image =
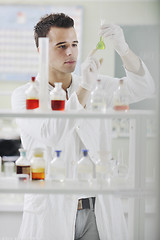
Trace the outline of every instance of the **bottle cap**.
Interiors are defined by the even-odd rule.
[[[83,155],[86,156],[88,155],[88,150],[86,149],[82,149]]]
[[[31,78],[32,82],[36,81],[35,80],[35,77],[33,75]]]
[[[60,153],[63,151],[59,150],[55,150],[55,151],[57,155],[57,157],[60,157]]]

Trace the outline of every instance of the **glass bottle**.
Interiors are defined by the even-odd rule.
[[[77,170],[77,174],[78,180],[83,181],[91,181],[93,179],[94,171],[94,164],[91,159],[90,159],[88,155],[88,151],[87,149],[83,149],[82,152],[83,152],[83,156],[78,162]]]
[[[56,82],[55,85],[54,89],[50,92],[51,108],[53,110],[64,111],[65,107],[66,93],[63,89],[62,86],[62,82]]]
[[[50,166],[50,175],[52,180],[63,182],[65,180],[66,176],[66,170],[65,163],[62,157],[61,156],[61,152],[63,151],[59,150],[54,151],[56,152],[56,157],[51,161]]]
[[[26,97],[26,109],[31,110],[29,109],[34,109],[39,107],[39,94],[35,81],[35,77],[32,77],[31,80],[29,88],[25,91]]]
[[[114,92],[113,99],[114,110],[121,111],[125,111],[129,110],[129,104],[128,91],[126,87],[125,83],[123,79],[120,79],[119,81],[119,85],[118,89]]]
[[[17,159],[16,164],[16,173],[19,174],[28,174],[30,177],[30,161],[27,159],[26,154],[26,150],[25,150],[21,148],[19,149],[20,155],[21,156]]]
[[[43,149],[39,148],[35,148],[33,151],[33,156],[31,160],[31,179],[34,180],[44,180],[45,178],[45,161],[43,157],[44,154]]]
[[[104,112],[106,111],[106,103],[105,90],[104,92],[101,82],[100,78],[99,80],[98,78],[95,90],[91,92],[91,108],[93,111]]]
[[[109,156],[109,152],[105,151],[99,151],[99,158],[97,162],[96,163],[96,178],[98,181],[101,180],[99,181],[104,180],[110,180],[111,175],[110,170],[111,172],[110,165]]]

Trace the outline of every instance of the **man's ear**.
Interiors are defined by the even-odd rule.
[[[37,50],[39,54],[39,46],[37,49]]]

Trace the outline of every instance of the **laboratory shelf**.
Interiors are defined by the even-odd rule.
[[[7,110],[1,110],[0,113],[0,117],[3,118],[92,118],[96,119],[115,118],[128,118],[133,119],[131,118],[138,119],[142,117],[146,117],[148,118],[157,117],[154,115],[156,115],[154,111],[148,110],[130,110],[126,112],[116,111],[112,110],[108,110],[104,113],[95,112],[89,111],[83,111],[78,112],[74,110],[66,111],[63,112],[59,111],[50,111],[42,112],[38,110],[34,110],[34,111],[31,110],[22,112],[18,112]]]
[[[149,186],[144,189],[136,188],[134,188],[132,183],[127,179],[127,180],[119,178],[120,179],[105,181],[106,180],[100,181],[93,180],[92,182],[88,182],[82,181],[81,182],[74,180],[67,180],[63,182],[56,182],[51,180],[41,181],[31,181],[29,180],[25,182],[26,181],[18,180],[17,178],[7,177],[8,178],[4,177],[0,179],[0,193],[23,193],[46,194],[109,194],[121,196],[136,197],[142,197],[154,195],[154,190],[153,186]]]

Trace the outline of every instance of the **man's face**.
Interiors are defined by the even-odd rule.
[[[76,33],[74,28],[72,27],[68,28],[64,28],[52,27],[47,35],[48,38],[49,36],[49,62],[50,70],[54,72],[54,71],[64,73],[70,73],[74,71],[76,65],[78,53],[78,43]]]

